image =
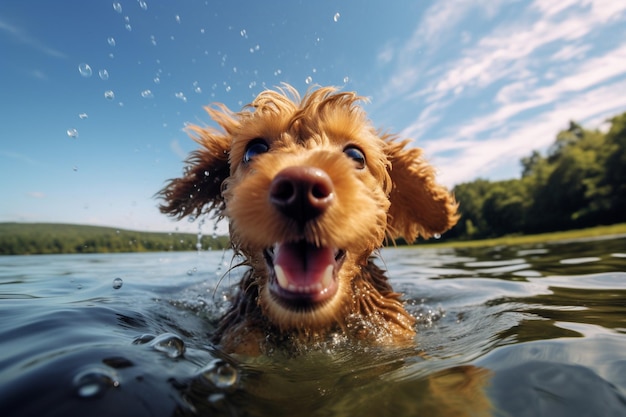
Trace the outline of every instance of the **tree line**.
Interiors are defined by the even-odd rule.
[[[460,203],[461,219],[457,225],[445,235],[447,239],[479,239],[514,234],[527,234],[557,231],[617,223],[626,221],[626,112],[608,120],[610,127],[607,132],[586,129],[575,122],[570,122],[569,127],[558,133],[556,139],[544,155],[537,150],[521,160],[521,178],[499,181],[480,179],[454,186],[453,192]]]
[[[34,223],[0,223],[0,255],[35,254],[107,253],[130,252],[173,251],[197,250],[198,236],[190,233],[159,233],[134,231],[103,227],[78,225]],[[202,236],[200,242],[202,250],[227,248],[229,244],[228,236]]]

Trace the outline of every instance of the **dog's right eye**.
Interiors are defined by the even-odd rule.
[[[256,156],[260,154],[265,153],[269,150],[269,145],[262,139],[255,139],[248,143],[245,150],[243,158],[243,163],[248,163]]]
[[[365,166],[366,161],[365,160],[365,156],[363,152],[358,148],[354,146],[347,146],[344,150],[343,152],[350,158],[355,161],[358,169],[363,169]]]

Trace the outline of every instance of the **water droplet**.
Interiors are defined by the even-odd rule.
[[[117,2],[113,2],[113,8],[116,12],[121,14],[122,12],[122,7],[121,3]]]
[[[77,172],[78,170],[79,169],[75,166],[72,168],[74,172]]]
[[[245,29],[243,29],[240,31],[240,35],[245,38],[247,38],[247,33]]]
[[[200,370],[200,374],[208,381],[218,388],[223,389],[233,388],[238,382],[239,378],[239,372],[233,365],[221,359],[216,359]]]
[[[68,137],[72,138],[76,138],[78,137],[78,133],[77,129],[73,128],[69,129],[66,132],[68,136]]]
[[[119,289],[123,286],[123,282],[122,278],[116,277],[113,281],[112,287],[113,285],[113,289]]]
[[[150,40],[153,46],[156,46],[157,44],[157,43],[156,39],[154,35],[151,35],[150,38]]]
[[[141,96],[144,98],[153,98],[154,96],[151,90],[147,89],[141,92]]]
[[[347,76],[343,78],[343,82],[346,83],[348,83],[350,80],[348,76]]]
[[[98,397],[104,394],[108,389],[118,387],[120,383],[119,379],[114,371],[106,368],[96,367],[91,367],[80,372],[74,377],[73,382],[77,395],[83,398],[89,398]]]
[[[338,12],[334,14],[333,18],[334,22],[338,22],[340,18],[340,12],[339,14]]]
[[[82,120],[89,118],[87,117],[89,116],[85,113],[81,113],[77,116]]]
[[[305,79],[305,83],[307,84],[311,84],[312,80],[312,78],[313,77],[309,76]]]
[[[181,19],[179,15],[176,15],[175,18],[176,22],[180,24],[181,23]]]
[[[146,2],[142,0],[138,0],[139,5],[141,9],[145,11],[146,9],[147,11],[148,6]]]
[[[170,333],[164,333],[164,334],[157,336],[150,344],[154,349],[165,354],[172,359],[180,357],[184,354],[185,350],[185,345],[183,340],[178,336],[174,334]]]
[[[175,97],[185,102],[187,101],[187,99],[184,94],[185,93],[180,92],[176,92],[178,93],[175,93]]]
[[[100,69],[98,73],[100,78],[103,80],[108,80],[109,76],[109,74],[107,70],[105,69]]]
[[[160,79],[158,76],[154,78],[153,81],[156,84],[160,84]]]
[[[131,343],[137,345],[141,344],[145,344],[149,342],[150,342],[156,338],[156,336],[151,334],[142,334],[134,339]]]
[[[83,77],[88,78],[92,76],[92,71],[91,67],[88,64],[84,63],[80,63],[78,67],[79,72]]]
[[[104,97],[109,100],[113,100],[115,97],[114,92],[112,90],[108,90],[104,92]]]
[[[116,44],[116,42],[114,38],[112,37],[108,37],[107,39],[107,43],[112,47],[114,47]]]
[[[128,32],[132,31],[132,26],[128,23],[125,24],[125,28]]]

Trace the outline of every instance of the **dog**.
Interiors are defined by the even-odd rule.
[[[407,147],[409,141],[375,129],[360,104],[366,100],[352,92],[341,92],[332,87],[319,87],[308,91],[302,98],[292,86],[286,85],[262,92],[240,112],[233,112],[221,103],[206,107],[207,113],[222,129],[193,125],[188,127],[190,135],[201,147],[189,155],[184,176],[169,181],[159,194],[163,201],[159,210],[175,218],[210,213],[228,220],[232,248],[249,268],[242,278],[230,309],[221,319],[212,340],[226,352],[258,355],[282,347],[308,346],[338,336],[381,347],[413,343],[415,319],[405,310],[400,294],[393,291],[383,270],[374,263],[373,256],[386,243],[402,237],[411,244],[419,236],[427,238],[440,234],[452,227],[458,219],[456,198],[444,187],[435,182],[435,169],[423,158],[421,149]]]

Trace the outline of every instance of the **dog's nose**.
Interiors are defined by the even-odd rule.
[[[331,179],[326,172],[319,168],[303,166],[295,166],[282,169],[272,181],[269,192],[269,197],[272,204],[286,216],[298,221],[301,225],[325,212],[334,199],[334,187]]]

